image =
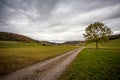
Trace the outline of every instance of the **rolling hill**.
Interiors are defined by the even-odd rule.
[[[44,45],[80,45],[84,43],[86,41],[67,41],[63,43],[55,43],[47,41],[41,41],[35,40],[31,38],[27,37],[23,35],[12,33],[4,32],[0,32],[0,41],[18,41],[28,43],[32,43],[32,42]],[[118,34],[110,36],[110,40],[119,39],[120,39],[120,34]]]
[[[23,35],[12,33],[4,32],[0,32],[0,41],[17,41],[27,43],[36,43],[44,45],[54,45],[56,43],[52,43],[47,41],[41,41],[35,40],[31,38],[27,37]]]
[[[0,40],[9,41],[15,41],[28,42],[33,42],[36,41],[32,39],[23,35],[16,34],[12,33],[4,32],[0,32]]]

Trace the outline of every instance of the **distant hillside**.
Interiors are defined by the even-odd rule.
[[[84,42],[86,41],[68,41],[61,44],[65,45],[84,45]],[[115,34],[117,35],[111,35],[109,39],[110,40],[120,39],[120,34]]]
[[[109,40],[110,39],[111,40],[120,39],[120,34],[118,34],[110,36]]]
[[[15,41],[28,42],[34,42],[34,40],[30,38],[23,35],[16,34],[12,33],[4,32],[0,32],[0,40],[9,41]]]
[[[41,41],[35,40],[31,38],[27,37],[23,35],[12,33],[4,32],[0,32],[0,41],[18,41],[30,43],[33,42],[44,45],[55,45],[55,43],[53,43],[46,41]]]
[[[78,45],[85,42],[86,41],[68,41],[63,43],[65,45]]]
[[[78,45],[83,43],[86,41],[69,41],[62,43],[54,43],[46,41],[41,41],[35,40],[31,38],[27,37],[23,35],[12,33],[4,32],[0,32],[0,41],[15,41],[28,42],[33,42],[38,43],[44,45]],[[110,36],[110,40],[119,39],[120,39],[120,34],[118,34]]]
[[[41,41],[35,40],[36,43],[39,43],[43,45],[59,45],[59,43],[55,43],[47,41]]]

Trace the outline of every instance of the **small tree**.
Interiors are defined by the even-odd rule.
[[[106,26],[102,23],[98,22],[96,22],[94,23],[89,25],[85,30],[86,33],[82,35],[85,37],[86,41],[93,42],[97,43],[96,44],[96,49],[98,49],[98,43],[102,41],[108,41],[109,39],[109,37],[112,33],[111,29]]]

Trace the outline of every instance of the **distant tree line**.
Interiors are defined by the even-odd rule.
[[[31,38],[27,37],[26,36],[13,33],[4,32],[0,32],[0,41],[18,41],[28,43],[34,42],[35,43],[45,45],[43,46],[50,45],[56,45],[58,43],[53,43],[46,41],[41,41],[35,40]]]
[[[109,39],[110,40],[120,39],[120,34],[115,34],[117,35],[111,35]]]
[[[34,40],[30,38],[23,35],[16,34],[12,33],[4,32],[0,32],[0,40],[9,41],[15,41],[28,42],[34,42]]]
[[[60,44],[62,43],[53,43],[46,41],[40,41],[32,39],[23,35],[21,35],[13,33],[4,32],[0,32],[0,40],[3,41],[15,41],[28,42],[34,42],[39,44],[48,45],[57,45],[70,44],[75,45],[80,43],[84,43],[84,41],[68,41],[64,43]],[[115,34],[117,35],[111,35],[109,39],[109,40],[120,39],[120,34]]]

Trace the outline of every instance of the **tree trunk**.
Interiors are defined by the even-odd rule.
[[[98,41],[96,41],[96,49],[98,49]]]

